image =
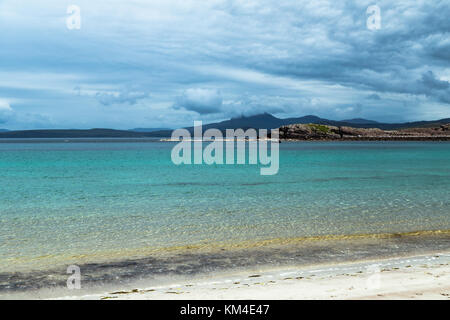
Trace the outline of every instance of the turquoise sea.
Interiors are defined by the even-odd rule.
[[[280,144],[280,169],[276,176],[260,176],[258,165],[173,165],[170,155],[174,143],[154,141],[136,142],[84,141],[57,141],[0,143],[0,274],[50,269],[58,265],[145,257],[152,253],[191,246],[204,249],[217,244],[232,246],[241,243],[300,237],[404,232],[450,229],[450,142],[305,142]]]

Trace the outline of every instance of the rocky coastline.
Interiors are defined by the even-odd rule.
[[[312,124],[295,124],[283,126],[279,128],[279,137],[281,141],[323,141],[399,141],[450,141],[450,123],[434,127],[422,127],[394,130],[384,130],[377,128],[357,128],[345,126],[334,126],[310,123]]]

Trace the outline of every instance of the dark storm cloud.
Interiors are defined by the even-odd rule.
[[[372,100],[381,100],[380,96],[377,94],[371,94],[369,95],[365,98]]]
[[[269,112],[282,116],[298,116],[312,113],[324,117],[369,117],[382,121],[394,121],[445,118],[449,116],[450,104],[449,84],[450,74],[450,1],[372,1],[234,0],[171,0],[97,1],[77,0],[83,14],[81,30],[70,31],[65,28],[66,4],[56,0],[30,1],[24,6],[13,0],[5,0],[0,3],[0,43],[0,101],[7,101],[19,120],[21,113],[45,114],[60,126],[171,127],[190,125],[193,117],[202,117],[211,121],[236,115]],[[368,7],[375,4],[380,8],[381,24],[379,29],[369,30],[366,25]]]

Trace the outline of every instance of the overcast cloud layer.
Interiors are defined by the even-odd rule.
[[[111,127],[115,128],[188,126],[196,118],[209,122],[236,116],[269,112],[280,117],[300,116],[310,114],[335,119],[360,117],[389,122],[438,119],[450,116],[450,1],[353,1],[179,0],[68,0],[0,0],[0,128],[18,129]],[[81,30],[69,30],[66,26],[67,8],[70,4],[81,7]],[[366,25],[368,7],[375,4],[381,8],[381,29],[369,30]]]

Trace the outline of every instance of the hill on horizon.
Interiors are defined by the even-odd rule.
[[[127,131],[140,132],[153,132],[157,131],[172,130],[169,128],[132,128],[134,129],[130,129]]]
[[[252,116],[242,116],[219,122],[203,125],[203,130],[214,128],[224,131],[226,129],[235,129],[239,128],[246,129],[250,128],[259,129],[274,129],[285,125],[296,124],[306,124],[311,123],[335,126],[345,126],[359,128],[377,128],[385,130],[391,130],[416,127],[431,126],[436,126],[441,124],[450,123],[450,118],[441,119],[432,121],[424,121],[400,123],[381,123],[376,121],[358,118],[340,121],[326,119],[313,115],[308,115],[299,117],[280,119],[268,113],[264,113]],[[170,136],[171,131],[156,131],[151,133],[154,136],[163,137]],[[191,133],[193,132],[193,127],[186,127]]]
[[[355,118],[351,119],[342,120],[340,121],[345,122],[355,124],[378,124],[379,122],[362,118]]]
[[[432,121],[423,121],[400,123],[381,123],[371,120],[358,118],[339,121],[326,119],[313,115],[307,115],[302,117],[281,119],[267,113],[250,116],[242,116],[219,122],[207,124],[203,125],[203,130],[214,128],[224,132],[227,129],[236,129],[241,128],[245,130],[250,128],[259,129],[274,129],[285,125],[296,124],[306,124],[311,123],[335,126],[345,126],[359,128],[377,128],[385,130],[391,130],[418,127],[429,127],[438,126],[442,124],[450,123],[450,118],[448,118]],[[103,129],[96,128],[84,130],[80,129],[63,129],[2,131],[0,128],[0,138],[123,138],[167,137],[171,137],[172,129],[148,128],[139,128],[127,130]],[[194,128],[188,126],[186,129],[192,133]]]

